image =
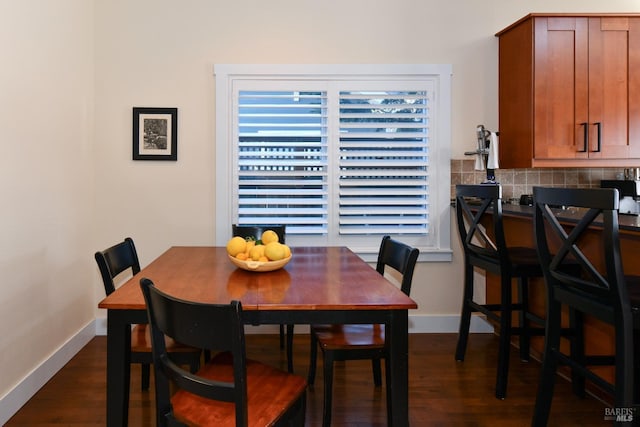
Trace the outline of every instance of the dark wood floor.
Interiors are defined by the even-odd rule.
[[[412,426],[529,426],[537,386],[539,363],[534,361],[527,363],[520,362],[515,351],[512,352],[510,379],[507,398],[501,401],[494,398],[495,369],[497,337],[486,334],[471,335],[466,361],[462,363],[454,361],[455,334],[411,334],[410,339],[410,420]],[[6,426],[34,427],[39,426],[105,426],[105,369],[106,337],[96,337],[9,421]],[[333,426],[340,427],[386,426],[384,388],[373,387],[369,362],[351,361],[336,363],[335,376]],[[561,379],[557,384],[550,422],[550,426],[602,426],[611,424],[604,421],[605,404],[592,397],[581,399],[573,395],[567,382]],[[155,421],[153,410],[153,391],[140,392],[139,367],[132,368],[132,385],[129,426],[153,426]],[[247,335],[248,356],[285,368],[285,357],[278,347],[278,337],[274,335]],[[314,386],[308,391],[307,426],[321,426],[322,396],[322,381],[319,375]],[[308,359],[308,335],[295,335],[295,370],[306,376]]]

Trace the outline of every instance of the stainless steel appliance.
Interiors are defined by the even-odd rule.
[[[477,149],[474,151],[470,151],[463,153],[468,156],[472,155],[476,157],[475,170],[486,170],[486,180],[481,183],[485,184],[496,184],[495,173],[495,169],[499,168],[498,161],[498,139],[499,133],[490,131],[483,126],[485,125],[479,125],[476,127]]]
[[[620,204],[619,213],[621,214],[640,215],[640,179],[626,179],[622,180],[601,180],[601,188],[617,188],[619,192]],[[626,177],[640,178],[633,174],[625,174]]]

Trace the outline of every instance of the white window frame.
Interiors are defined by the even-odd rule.
[[[451,261],[452,255],[450,240],[450,174],[451,118],[451,64],[372,65],[364,64],[334,65],[218,64],[214,66],[216,98],[216,174],[216,211],[215,224],[217,245],[224,245],[231,236],[231,225],[234,221],[233,209],[235,192],[232,184],[235,180],[234,169],[236,151],[230,142],[234,133],[234,118],[232,113],[234,81],[246,79],[303,79],[385,79],[423,79],[435,83],[435,96],[432,106],[435,110],[430,127],[429,166],[429,211],[430,227],[429,236],[423,240],[400,237],[398,238],[421,249],[419,261]],[[367,261],[375,261],[379,247],[379,239],[375,244],[370,241],[363,245],[355,240],[345,244]],[[292,246],[311,245],[303,236],[287,235],[287,243]],[[329,239],[321,244],[333,245],[337,244]],[[338,244],[344,244],[344,238]]]

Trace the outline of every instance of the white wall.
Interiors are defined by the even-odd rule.
[[[95,318],[96,282],[91,254],[94,243],[91,235],[97,219],[95,214],[93,160],[94,130],[93,3],[82,0],[60,0],[52,2],[42,0],[23,2],[0,2],[0,119],[0,222],[2,229],[0,240],[0,387],[1,398]]]
[[[530,12],[640,12],[637,0],[536,0],[393,0],[308,1],[292,0],[183,0],[31,0],[0,2],[0,109],[0,165],[3,233],[0,242],[0,363],[11,368],[0,371],[0,397],[6,393],[96,316],[106,315],[95,307],[104,294],[91,254],[129,235],[136,240],[143,266],[172,245],[205,245],[214,243],[214,203],[216,187],[228,184],[214,181],[214,63],[449,63],[453,65],[452,158],[474,147],[476,124],[497,128],[497,31]],[[131,161],[131,107],[178,107],[178,162]],[[460,256],[457,252],[452,263],[418,265],[412,295],[420,307],[413,315],[456,315],[459,309],[462,275]]]

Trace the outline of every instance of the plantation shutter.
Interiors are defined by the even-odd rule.
[[[237,101],[237,198],[236,196],[238,224],[287,224],[287,234],[326,234],[328,218],[327,98],[325,91],[259,90],[239,90]]]
[[[420,249],[420,260],[451,261],[450,218],[451,66],[446,64],[217,64],[214,69],[216,77],[216,243],[224,244],[229,235],[229,224],[286,224],[287,243],[294,246],[345,246],[368,261],[376,261],[381,237],[388,234]]]
[[[428,168],[429,160],[429,93],[424,90],[390,90],[382,86],[374,89],[364,90],[340,90],[339,95],[339,234],[426,234],[429,226]]]
[[[305,234],[326,235],[333,227],[335,235],[429,234],[429,197],[428,188],[430,92],[423,87],[418,90],[396,82],[323,82],[324,90],[239,90],[237,101],[237,221],[241,224],[287,224],[287,234]]]

